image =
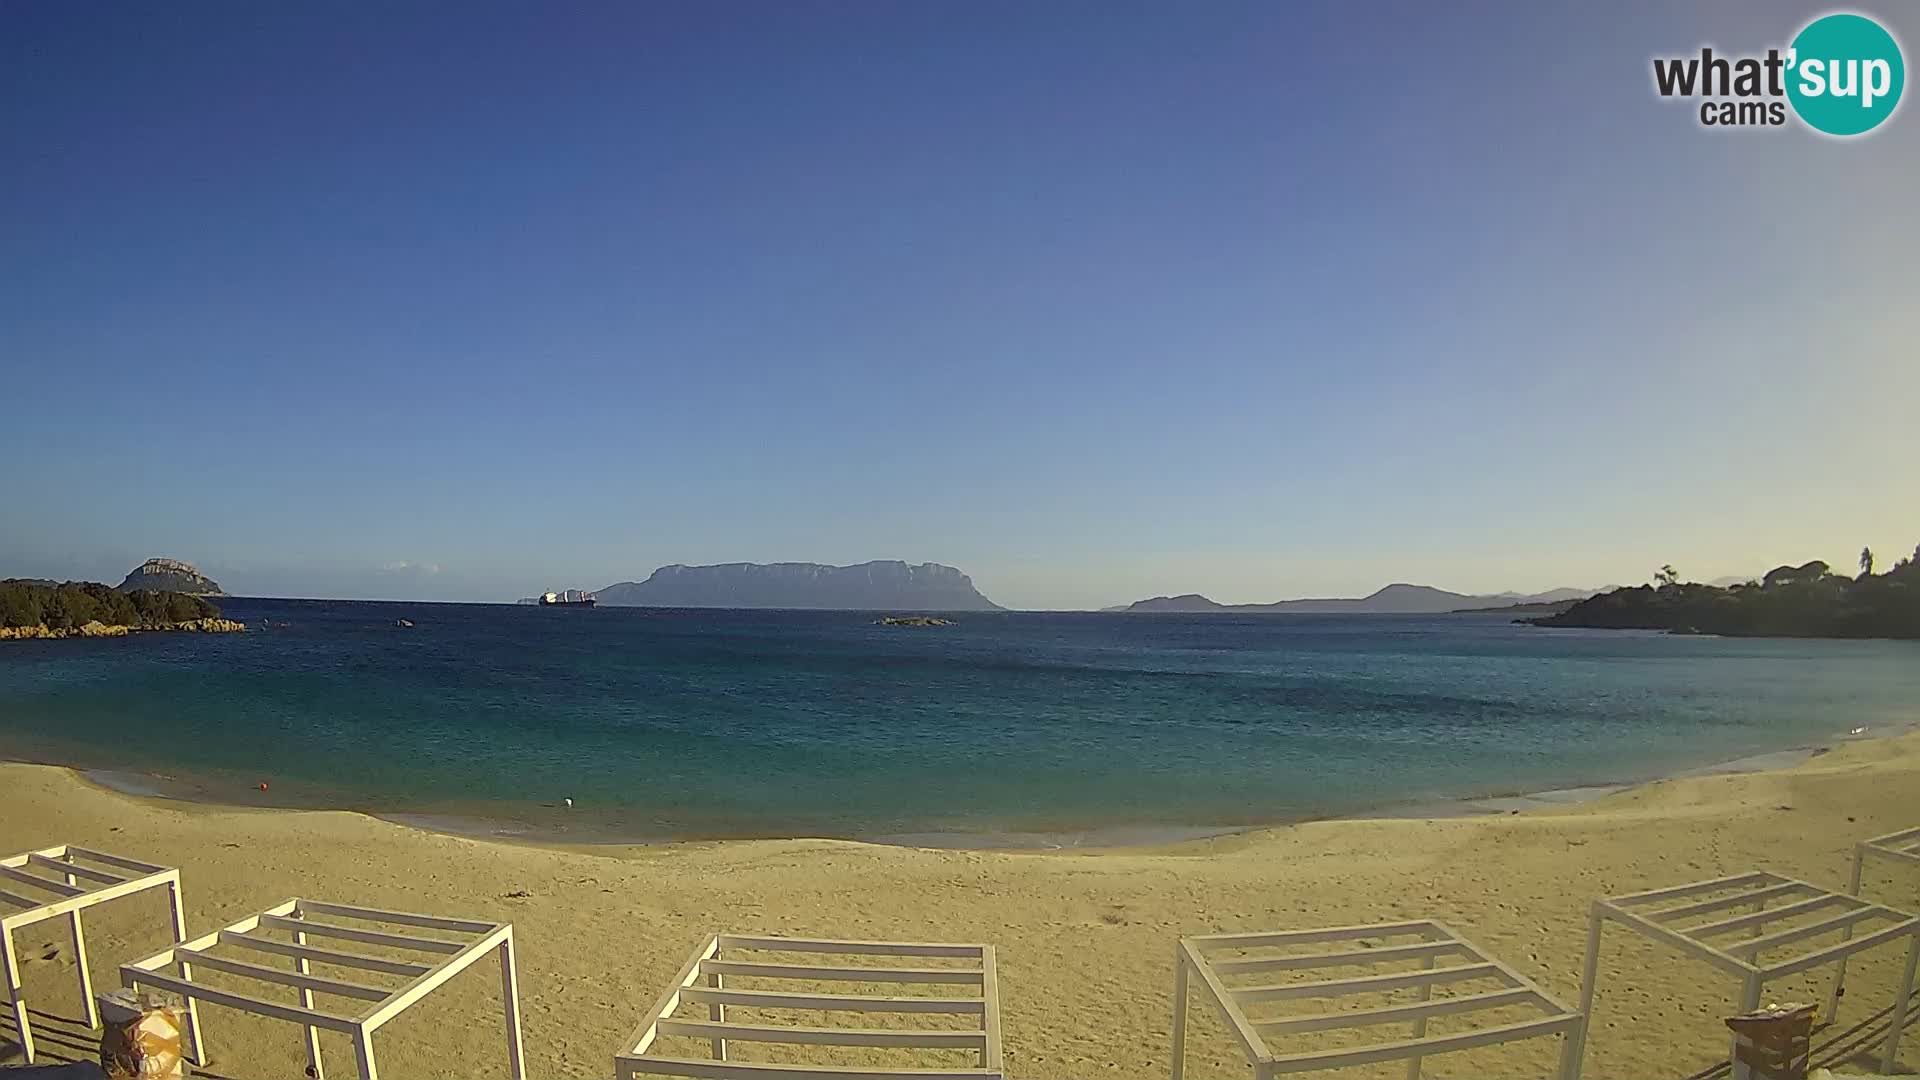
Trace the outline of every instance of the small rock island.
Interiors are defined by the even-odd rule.
[[[115,589],[99,582],[73,582],[55,584],[17,579],[0,580],[0,640],[56,639],[74,637],[118,637],[141,631],[232,632],[245,630],[245,624],[221,617],[221,610],[202,597],[182,592],[147,589]]]

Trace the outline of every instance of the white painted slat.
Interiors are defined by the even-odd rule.
[[[1472,950],[1461,942],[1452,940],[1409,945],[1297,956],[1209,961],[1214,969],[1224,975],[1351,965],[1359,965],[1411,959],[1422,959],[1456,953],[1472,954]]]
[[[72,897],[81,895],[85,890],[75,886],[70,886],[61,881],[44,878],[10,866],[0,865],[0,876],[31,886],[40,888],[56,893],[62,897]]]
[[[369,1031],[377,1028],[436,988],[463,971],[511,939],[511,924],[502,924],[494,932],[467,945],[403,988],[389,994],[363,1019]]]
[[[369,944],[446,954],[457,953],[466,947],[466,943],[393,934],[384,932],[365,930],[307,919],[299,919],[278,915],[262,916],[261,925]]]
[[[499,928],[500,924],[491,922],[435,916],[324,902],[297,898],[294,911],[305,914],[318,914],[480,934],[490,933]]]
[[[182,996],[305,1025],[325,1027],[331,1030],[352,1032],[358,1028],[358,1022],[353,1019],[315,1009],[311,1010],[205,986],[188,980],[153,971],[123,969],[123,982],[167,990]]]
[[[1612,907],[1608,901],[1598,901],[1595,905],[1596,912],[1629,926],[1641,933],[1664,942],[1745,979],[1755,971],[1754,967],[1713,947],[1679,932],[1636,915]]]
[[[343,966],[347,966],[411,977],[423,975],[432,970],[428,964],[399,961],[296,944],[229,931],[220,931],[218,938],[219,943],[263,952]]]
[[[718,1080],[876,1080],[1003,1080],[1003,1073],[984,1069],[926,1070],[756,1063],[661,1057],[646,1057],[620,1061],[623,1077],[665,1075]]]
[[[78,863],[69,863],[37,853],[33,853],[28,856],[30,864],[67,874],[71,874],[105,884],[120,884],[130,879],[123,876],[116,875]]]
[[[76,855],[123,869],[133,871],[141,875],[147,875],[171,872],[171,868],[78,846],[67,845],[62,853]]]
[[[207,969],[269,982],[370,1001],[378,1001],[387,997],[391,991],[383,988],[299,973],[295,971],[272,968],[212,955],[200,951],[181,949],[176,951],[176,958]]]
[[[755,949],[769,951],[834,953],[872,955],[980,958],[983,946],[976,944],[926,943],[903,943],[865,940],[807,939],[724,934],[718,936],[721,949]]]
[[[1788,883],[1788,879],[1760,871],[1751,871],[1745,873],[1704,881],[1629,894],[1608,898],[1607,902],[1623,906],[1632,906],[1664,899],[1676,899],[1736,887],[1752,885],[1774,885]]]
[[[1445,1053],[1524,1038],[1570,1032],[1580,1019],[1577,1015],[1564,1015],[1452,1034],[1428,1037],[1342,1050],[1336,1049],[1276,1057],[1269,1060],[1267,1067],[1278,1074],[1317,1069],[1333,1069]]]
[[[1657,922],[1669,922],[1695,915],[1758,903],[1786,895],[1814,891],[1800,882],[1788,882],[1750,892],[1654,911],[1638,912],[1641,916]]]
[[[1504,974],[1498,965],[1491,962],[1351,978],[1269,986],[1234,988],[1229,991],[1240,1002],[1253,1002],[1308,997],[1327,997],[1392,990],[1427,985],[1435,985],[1486,978],[1500,978]]]
[[[725,989],[694,986],[682,990],[680,996],[684,1000],[698,1003],[730,1005],[746,1007],[803,1009],[829,1011],[850,1011],[963,1014],[984,1012],[984,998],[888,997],[852,995],[835,995]]]
[[[1831,919],[1769,935],[1726,944],[1723,949],[1731,954],[1751,957],[1756,954],[1778,946],[1839,931],[1863,921],[1884,916],[1878,909],[1866,908],[1847,912]]]
[[[677,1020],[669,1018],[659,1021],[660,1035],[711,1038],[756,1042],[871,1047],[984,1050],[986,1042],[985,1031],[926,1029],[875,1029],[800,1027],[722,1023],[703,1020]]]
[[[1216,934],[1189,936],[1184,939],[1192,943],[1203,953],[1226,949],[1240,949],[1289,944],[1303,944],[1422,933],[1437,934],[1437,928],[1429,919],[1394,923],[1337,927],[1311,930]]]
[[[710,937],[682,968],[676,979],[657,1000],[653,1008],[634,1031],[627,1044],[630,1048],[627,1056],[640,1055],[647,1051],[658,1034],[658,1023],[677,1008],[682,993],[702,976],[701,968],[704,961],[713,957],[719,948],[717,937]]]
[[[702,972],[751,977],[829,981],[851,981],[980,984],[984,973],[978,968],[903,968],[810,966],[714,959],[702,963]]]
[[[1528,988],[1515,987],[1483,993],[1361,1010],[1315,1014],[1254,1021],[1254,1025],[1264,1033],[1299,1033],[1403,1022],[1433,1016],[1476,1011],[1523,1003],[1540,1004],[1539,996]],[[1549,1003],[1543,1007],[1558,1014],[1558,1007]]]
[[[1700,939],[1717,936],[1774,922],[1834,906],[1865,907],[1866,902],[1840,894],[1825,894],[1800,902],[1702,925],[1681,928],[1680,932],[1689,937]]]
[[[1793,959],[1764,969],[1768,980],[1797,973],[1900,938],[1920,933],[1920,920],[1908,918],[1903,922]]]

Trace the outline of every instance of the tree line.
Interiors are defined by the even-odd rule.
[[[56,630],[79,628],[89,622],[134,627],[150,627],[220,616],[220,609],[202,598],[172,591],[143,590],[119,591],[102,583],[72,582],[56,585],[9,579],[0,582],[0,627],[44,626]]]
[[[1859,577],[1836,573],[1822,560],[1779,566],[1759,580],[1737,583],[1725,588],[1686,582],[1670,564],[1659,568],[1653,585],[1618,589],[1589,598],[1559,614],[1526,620],[1536,625],[1625,629],[1651,629],[1730,636],[1781,636],[1920,639],[1920,547],[1913,556],[1902,558],[1887,572],[1874,574],[1875,557],[1869,548],[1861,550]]]

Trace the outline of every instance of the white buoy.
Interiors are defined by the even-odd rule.
[[[563,800],[566,807],[571,809],[573,806],[573,800],[569,797]]]

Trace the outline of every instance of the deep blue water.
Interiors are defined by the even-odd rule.
[[[221,800],[481,816],[618,836],[837,835],[1239,825],[1352,813],[1398,804],[1631,780],[1828,739],[1854,726],[1911,722],[1920,707],[1920,647],[1912,643],[1723,639],[1517,627],[1501,616],[1141,616],[1023,613],[961,614],[949,628],[883,628],[868,613],[672,611],[228,599],[221,606],[257,630],[229,635],[150,634],[115,640],[10,643],[0,648],[0,752],[17,757],[152,774]]]

